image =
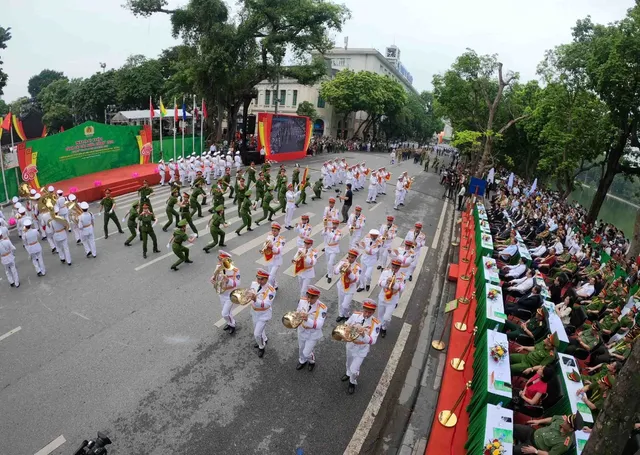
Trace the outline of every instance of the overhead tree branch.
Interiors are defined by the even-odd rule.
[[[514,124],[520,121],[529,117],[530,117],[530,114],[525,114],[527,115],[523,115],[511,120],[500,129],[497,134],[501,134]]]

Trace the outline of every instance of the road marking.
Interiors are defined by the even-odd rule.
[[[354,295],[353,299],[354,301],[362,303],[365,298],[371,298],[376,288],[381,274],[384,269],[378,270],[376,265],[372,274],[371,285],[370,290],[367,292],[366,290],[359,293],[357,291]],[[403,242],[403,238],[399,237],[395,237],[392,241],[390,248],[392,249],[401,247],[400,246]]]
[[[76,312],[72,312],[72,314],[76,315],[84,319],[89,321],[90,319],[87,317],[81,314]]]
[[[397,305],[392,315],[399,318],[403,317],[407,307],[410,298],[414,290],[417,279],[416,278],[420,273],[423,264],[428,252],[429,248],[425,246],[421,250],[417,265],[413,273],[417,272],[417,274],[412,281],[408,281],[408,277],[406,277],[407,281],[405,281],[405,288],[400,297]]]
[[[368,405],[353,435],[349,444],[344,452],[345,455],[356,455],[360,454],[363,445],[369,433],[382,404],[407,341],[411,328],[410,324],[404,323],[392,352],[376,388]]]
[[[135,268],[135,271],[139,271],[162,260],[175,255],[172,251],[157,257]],[[225,242],[233,239],[237,237],[237,233],[233,232],[225,236]],[[241,220],[241,217],[235,217],[227,221],[230,226]],[[196,243],[191,243],[187,245],[186,244],[186,248],[192,248]],[[274,218],[274,219],[278,219],[284,217],[284,213]],[[199,222],[204,222],[208,220],[203,219]],[[193,224],[199,224],[197,221]]]
[[[287,242],[282,252],[282,257],[289,252],[294,249],[297,251],[298,247],[297,243],[298,235],[296,234],[291,240],[287,240]],[[311,238],[323,229],[323,225],[321,224],[313,227],[311,233]],[[267,263],[263,255],[259,260],[255,261],[261,265],[266,265]],[[261,239],[263,241],[256,245],[252,245],[252,247],[256,247],[262,244],[265,240]],[[315,215],[311,213],[307,213],[311,219]]]
[[[381,202],[379,202],[375,204],[369,211],[370,212],[374,211],[376,209],[381,205]]]
[[[259,237],[249,242],[247,242],[231,251],[232,254],[240,255],[257,248],[262,245],[265,241],[263,237]],[[285,247],[283,250],[282,255],[286,254],[291,248],[292,241],[286,239]],[[307,212],[303,215],[307,215],[311,218],[315,215],[311,212]],[[262,258],[263,264],[267,263]],[[293,239],[294,241],[297,237],[297,234]]]
[[[235,305],[235,306],[232,311],[232,315],[235,317],[236,316],[245,309],[250,307],[250,305]],[[220,328],[228,322],[223,318],[219,319],[214,325],[218,328]]]
[[[326,274],[322,275],[320,279],[315,284],[315,286],[325,290],[330,290],[337,282],[340,278],[340,275],[336,275],[334,272],[332,279],[332,282],[330,283],[327,282]],[[345,254],[341,257],[336,259],[336,261],[333,266],[335,267],[337,265],[343,260],[346,260],[348,254]],[[326,260],[325,262],[325,269],[326,267]]]
[[[60,435],[59,437],[55,439],[46,446],[34,454],[36,455],[48,455],[66,442],[66,440],[63,435]]]
[[[0,336],[0,341],[1,341],[18,332],[21,330],[21,326],[19,326],[8,332]]]
[[[446,200],[443,206],[443,207],[434,236],[431,247],[432,249],[436,249],[438,245],[439,240],[441,233],[442,227],[447,210],[448,206],[448,200]]]

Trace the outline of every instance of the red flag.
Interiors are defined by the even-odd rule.
[[[194,120],[198,120],[199,113],[198,110],[197,106],[194,106],[193,115]]]
[[[202,114],[205,119],[207,118],[207,112],[206,105],[204,99],[202,101]]]
[[[174,120],[177,124],[177,122],[179,118],[178,107],[174,98]]]
[[[62,126],[61,125],[60,130],[61,133],[65,131],[64,127]]]
[[[4,118],[2,124],[0,125],[0,129],[1,128],[5,130],[10,131],[11,127],[11,121],[12,115],[10,111]]]
[[[150,96],[150,101],[149,105],[150,111],[150,118],[153,119],[154,117],[154,106],[153,106],[151,97]]]

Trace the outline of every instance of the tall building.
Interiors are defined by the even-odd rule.
[[[358,127],[367,118],[366,113],[362,112],[350,115],[346,123],[343,116],[335,112],[332,106],[321,98],[319,94],[320,84],[309,86],[302,85],[294,79],[281,78],[277,89],[277,83],[265,80],[255,86],[259,96],[249,106],[249,115],[264,112],[274,113],[276,100],[278,100],[278,112],[284,114],[295,114],[300,103],[307,101],[313,104],[318,112],[319,118],[314,122],[313,135],[328,136],[335,138],[351,138]],[[400,49],[395,46],[387,47],[383,56],[377,49],[361,48],[350,49],[346,48],[334,48],[323,56],[331,62],[332,76],[339,71],[345,69],[356,71],[370,71],[396,79],[408,92],[418,93],[412,85],[413,78],[400,62]]]

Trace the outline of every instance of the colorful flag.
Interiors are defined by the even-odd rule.
[[[185,121],[186,121],[186,105],[183,99],[182,110],[182,120]]]
[[[204,99],[202,99],[202,114],[205,119],[206,119],[208,115],[207,116],[207,112],[206,105]]]
[[[178,109],[177,103],[175,97],[174,100],[174,121],[177,122],[179,118]]]
[[[60,130],[61,133],[65,131],[64,127],[62,126],[61,125]]]
[[[153,106],[151,96],[150,99],[149,104],[150,114],[150,118],[153,119],[154,117],[154,108]]]
[[[11,121],[12,115],[10,111],[4,118],[2,123],[0,126],[3,130],[5,130],[9,131],[11,128]]]
[[[194,105],[193,114],[192,112],[193,118],[193,120],[196,121],[199,117],[199,112],[197,106]]]
[[[160,114],[161,118],[164,117],[166,117],[167,113],[165,106],[163,105],[162,98],[160,98],[159,105],[160,110]]]

